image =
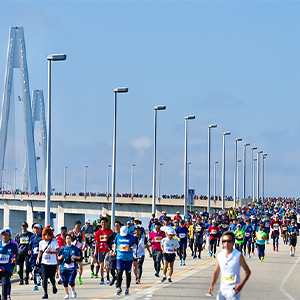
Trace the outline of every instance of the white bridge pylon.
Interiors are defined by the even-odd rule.
[[[42,91],[37,90],[33,92],[33,102],[31,106],[29,83],[24,34],[24,31],[22,27],[10,27],[9,34],[9,38],[7,56],[7,60],[5,76],[0,125],[0,183],[1,185],[5,161],[5,157],[7,142],[8,123],[9,119],[11,105],[10,105],[13,100],[13,68],[20,68],[21,84],[21,102],[22,109],[21,126],[24,133],[24,143],[24,153],[20,155],[24,156],[24,165],[21,166],[21,190],[26,191],[38,191],[37,170],[36,163],[37,159],[36,155],[34,137],[34,127],[35,121],[41,121],[41,127],[42,143],[41,141],[42,151],[41,160],[43,164],[43,170],[45,166],[46,134],[45,111],[43,93]],[[44,169],[42,174],[45,174]]]

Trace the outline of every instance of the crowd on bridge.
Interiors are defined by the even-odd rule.
[[[219,299],[226,299],[226,289],[236,286],[236,298],[231,299],[238,299],[243,285],[250,275],[245,259],[250,259],[256,251],[260,262],[265,261],[265,248],[269,243],[275,253],[279,251],[280,237],[282,237],[282,244],[290,246],[290,256],[294,257],[300,225],[300,199],[273,198],[259,203],[250,203],[236,209],[230,207],[228,211],[214,211],[210,213],[205,209],[201,212],[189,211],[182,217],[178,211],[173,218],[163,211],[161,216],[153,215],[148,224],[144,225],[141,221],[133,217],[124,224],[119,221],[115,221],[113,229],[108,228],[108,219],[103,216],[95,227],[88,218],[83,226],[79,220],[74,222],[74,227],[70,231],[64,226],[60,228],[60,233],[55,236],[53,228],[48,224],[44,229],[38,222],[32,225],[32,232],[28,230],[28,224],[24,221],[21,225],[21,230],[12,240],[12,232],[11,228],[5,228],[1,231],[0,254],[0,277],[2,281],[2,300],[11,299],[11,284],[10,279],[16,265],[21,285],[27,285],[33,282],[33,291],[38,292],[41,286],[44,292],[42,299],[49,299],[48,285],[51,284],[53,294],[56,294],[59,285],[63,286],[65,293],[64,299],[70,299],[69,285],[71,289],[71,297],[76,298],[75,284],[76,276],[79,285],[85,284],[82,278],[83,263],[90,264],[90,278],[99,278],[99,285],[106,284],[117,287],[117,295],[122,294],[122,279],[125,270],[125,295],[128,295],[132,279],[132,269],[137,285],[142,281],[143,265],[146,258],[146,250],[153,261],[154,266],[153,277],[159,277],[162,270],[162,282],[172,282],[172,277],[175,260],[179,258],[179,266],[185,267],[187,255],[191,255],[194,259],[201,259],[202,251],[208,251],[209,257],[216,258],[219,267],[224,259],[223,254],[230,242],[236,247],[235,255],[242,258],[242,265],[245,269],[247,276],[241,281],[238,273],[233,276],[223,276],[221,267],[221,285],[219,291]],[[217,256],[217,249],[220,245],[220,241],[227,242],[224,249]],[[215,271],[209,292],[211,293],[219,272]]]

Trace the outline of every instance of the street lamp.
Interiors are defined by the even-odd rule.
[[[211,137],[211,128],[217,128],[217,124],[212,124],[208,126],[208,206],[207,208],[209,214],[210,212],[210,153]]]
[[[187,188],[189,191],[189,176],[190,178],[189,174],[190,166],[191,162],[188,162],[187,167],[187,179],[188,177],[187,182]],[[190,206],[190,212],[191,210],[191,204]]]
[[[4,179],[5,169],[3,169],[2,182],[2,196],[4,192]],[[27,187],[27,189],[28,189],[28,188]]]
[[[253,195],[253,199],[252,200],[256,199],[255,198],[255,163],[257,160],[257,158],[253,158],[253,164],[252,162],[253,168],[253,193],[252,191]]]
[[[260,153],[263,153],[263,151],[261,150],[257,152],[257,199],[258,203],[260,201],[259,192],[259,171],[260,167],[259,169],[260,164],[259,157]]]
[[[153,167],[153,180],[152,199],[152,214],[155,214],[156,210],[156,149],[157,131],[157,111],[160,110],[165,110],[166,108],[166,106],[162,105],[160,106],[155,106],[154,109],[154,148]]]
[[[134,175],[133,170],[134,166],[137,166],[134,164],[132,164],[131,173],[131,196],[133,200],[133,189]]]
[[[111,229],[114,230],[115,216],[115,191],[116,171],[116,132],[117,112],[117,94],[120,93],[125,93],[129,92],[127,87],[122,87],[120,88],[116,88],[112,91],[114,91],[114,120],[113,139],[113,151],[112,170],[112,196],[111,215]]]
[[[246,195],[245,197],[246,192],[245,194],[246,177],[246,147],[251,145],[249,144],[251,143],[245,143],[244,146],[244,155],[243,170],[243,199],[245,199]]]
[[[111,166],[112,165],[108,165],[107,172],[107,198],[109,198],[109,169]]]
[[[219,161],[215,161],[214,164],[214,200],[216,200],[216,165],[218,162]]]
[[[16,192],[16,174],[17,168],[15,168],[14,171],[14,196]]]
[[[222,169],[222,210],[226,209],[225,208],[225,136],[231,134],[231,132],[224,132],[223,135],[223,146]]]
[[[251,184],[250,188],[251,198],[253,202],[254,196],[254,190],[253,185],[254,183],[253,178],[254,178],[253,171],[254,173],[253,168],[253,150],[255,150],[258,148],[256,147],[252,147],[251,150]]]
[[[51,62],[54,61],[62,61],[66,60],[67,56],[66,54],[53,54],[47,56],[48,64],[48,110],[47,117],[48,115],[47,134],[47,149],[46,170],[46,184],[45,191],[46,195],[45,206],[45,226],[50,224],[50,206],[51,184]]]
[[[87,182],[87,170],[88,166],[85,166],[85,175],[84,179],[85,177],[84,186],[84,197],[86,197]]]
[[[264,160],[267,156],[267,154],[263,154],[262,157],[262,200],[264,203]]]
[[[237,171],[237,199],[239,199],[239,164],[241,161],[242,160],[238,160]]]
[[[159,196],[158,194],[159,200],[161,195],[160,191],[161,177],[161,167],[163,164],[164,163],[160,163],[159,166],[159,191],[158,192]]]
[[[195,116],[193,115],[191,116],[186,116],[185,119],[185,144],[184,169],[184,215],[188,214],[187,213],[188,194],[187,173],[187,121],[195,119]]]
[[[66,196],[66,170],[68,167],[69,166],[65,166],[64,169],[64,196]]]
[[[236,208],[236,192],[237,176],[237,155],[238,157],[237,151],[238,151],[237,147],[237,143],[240,141],[242,141],[242,138],[237,138],[235,141],[235,162],[234,179],[234,208]]]

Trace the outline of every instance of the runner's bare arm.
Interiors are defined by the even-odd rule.
[[[243,279],[240,283],[236,284],[235,289],[235,293],[236,293],[240,292],[246,282],[250,276],[251,274],[251,272],[243,256],[244,255],[240,255],[240,264],[244,270],[245,272],[244,278]]]

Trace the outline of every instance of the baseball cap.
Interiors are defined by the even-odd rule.
[[[85,222],[86,223],[91,223],[91,220],[90,219],[86,219]]]
[[[122,226],[120,230],[120,235],[124,237],[128,235],[128,228],[126,226]]]
[[[1,232],[1,234],[5,233],[11,235],[11,229],[9,228],[4,228]]]
[[[40,228],[42,228],[40,224],[38,223],[34,224],[34,227],[42,229]]]
[[[127,224],[131,224],[131,221],[127,221]]]
[[[212,223],[216,223],[216,220],[212,220]]]
[[[167,234],[173,234],[171,235],[175,234],[175,230],[172,228],[168,228],[167,230]]]
[[[28,223],[26,222],[24,222],[20,225],[23,226],[27,226],[28,228]]]

